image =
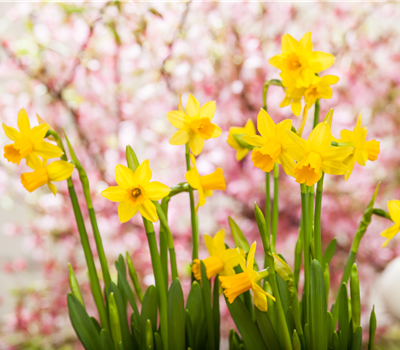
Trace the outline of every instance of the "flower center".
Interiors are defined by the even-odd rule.
[[[134,188],[132,191],[132,196],[136,198],[137,197],[141,195],[141,189],[139,188]]]
[[[138,186],[133,188],[130,190],[128,190],[129,198],[129,202],[133,205],[139,205],[143,204],[146,198],[144,194],[145,194],[145,192],[143,188],[139,185]]]
[[[280,143],[274,139],[270,139],[260,148],[254,148],[252,154],[252,159],[254,166],[260,168],[263,172],[268,172],[272,170],[277,159],[281,153],[282,148]]]
[[[190,127],[193,132],[200,135],[203,139],[207,139],[211,138],[215,130],[215,125],[211,123],[210,119],[208,118],[200,118],[191,122]]]
[[[299,163],[297,163],[293,170],[294,175],[296,179],[296,182],[300,183],[304,183],[308,186],[311,186],[317,182],[321,178],[322,174],[321,166],[322,162],[321,156],[315,152],[311,152],[305,156]]]
[[[302,65],[300,61],[300,59],[298,55],[294,53],[293,53],[289,55],[288,60],[288,65],[289,69],[294,70],[296,70],[302,67]]]
[[[321,94],[320,89],[318,85],[311,85],[305,92],[305,98],[308,99],[313,100],[313,101],[321,97]]]

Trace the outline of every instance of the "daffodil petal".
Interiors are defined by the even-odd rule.
[[[40,160],[39,156],[33,153],[30,153],[26,158],[26,165],[35,170],[40,168],[43,166],[43,162]]]
[[[258,135],[248,136],[250,135],[243,135],[243,140],[249,144],[255,146],[259,147],[263,146],[266,142],[266,140],[260,136]]]
[[[292,36],[288,34],[284,34],[282,38],[281,45],[281,49],[282,53],[286,53],[297,52],[301,51],[302,48],[299,42],[292,37]]]
[[[392,200],[388,201],[388,208],[391,218],[395,223],[400,224],[400,201],[398,200]]]
[[[101,195],[109,200],[113,202],[120,202],[124,201],[124,199],[127,193],[127,191],[119,186],[111,186],[101,192]]]
[[[60,157],[60,156],[65,153],[59,147],[45,141],[39,141],[35,143],[34,142],[33,152],[42,157],[47,159],[56,158]]]
[[[240,161],[248,154],[249,150],[245,148],[241,148],[243,149],[238,150],[236,154],[236,160],[239,161]]]
[[[32,142],[35,143],[35,142],[43,140],[49,128],[48,124],[42,124],[38,126],[37,126],[32,129],[29,137]]]
[[[325,152],[330,148],[331,144],[331,139],[332,137],[330,127],[328,123],[322,122],[323,123],[319,123],[311,133],[308,139],[310,146],[311,150],[314,150],[320,154]]]
[[[314,51],[311,55],[309,62],[311,69],[316,73],[320,72],[327,69],[328,68],[332,65],[335,59],[336,58],[332,55],[327,53],[316,51]]]
[[[275,67],[279,69],[283,59],[283,55],[282,54],[278,54],[269,59],[268,63]]]
[[[213,255],[219,256],[221,257],[225,250],[226,249],[224,241],[225,239],[225,231],[226,230],[222,229],[220,231],[215,234],[213,241]]]
[[[68,162],[61,160],[57,161],[55,161],[48,165],[47,167],[47,171],[50,181],[56,181],[54,182],[65,180],[72,176],[71,175],[74,169],[74,165]]]
[[[245,133],[248,135],[255,135],[256,133],[255,126],[252,120],[250,119],[248,119],[244,128],[245,129]]]
[[[202,187],[200,187],[196,190],[198,190],[199,197],[199,201],[198,206],[202,206],[206,203],[206,199]]]
[[[50,182],[47,183],[48,187],[53,194],[56,195],[57,193],[57,187],[53,184]]]
[[[290,106],[291,106],[292,113],[297,117],[299,117],[301,113],[301,109],[302,109],[301,103],[299,99],[293,99]]]
[[[345,179],[346,182],[348,180],[354,168],[355,163],[355,159],[353,155],[352,155],[348,157],[342,162],[347,166],[348,170],[344,175]]]
[[[235,249],[226,249],[223,254],[222,259],[224,263],[224,266],[233,268],[239,265],[241,260],[241,257],[237,248],[233,248]]]
[[[254,260],[255,253],[256,247],[256,242],[254,242],[251,246],[249,252],[248,251],[247,262],[247,270],[253,270]]]
[[[387,238],[387,239],[382,246],[382,248],[386,246],[393,237],[399,232],[400,228],[400,227],[397,223],[389,228],[383,231],[380,235],[383,237]]]
[[[355,159],[357,163],[363,166],[365,166],[368,159],[368,153],[366,150],[360,149],[355,149],[354,154]]]
[[[291,155],[298,161],[302,160],[301,159],[297,159],[293,154],[295,153],[297,154],[298,153],[304,155],[301,158],[306,154],[309,153],[310,149],[308,142],[300,137],[298,135],[291,131],[287,131],[288,134],[299,150],[300,151],[291,153]],[[294,147],[290,146],[290,147],[287,148],[291,150]]]
[[[190,135],[189,131],[186,129],[181,129],[176,132],[170,140],[169,143],[172,145],[181,145],[185,144],[189,141]]]
[[[257,126],[258,130],[263,137],[267,139],[272,139],[275,135],[275,124],[272,119],[267,112],[263,109],[261,109],[258,115],[257,120]]]
[[[321,154],[321,156],[323,160],[334,161],[342,161],[352,154],[354,148],[350,147],[330,147],[328,150]]]
[[[200,154],[204,146],[205,141],[204,140],[199,134],[192,134],[192,135],[189,140],[189,146],[194,155],[196,155],[196,156]]]
[[[6,126],[3,122],[3,128],[5,133],[7,137],[13,141],[16,141],[20,139],[21,137],[20,133],[14,128],[12,127]]]
[[[124,189],[128,189],[132,187],[134,184],[134,174],[132,170],[123,165],[120,164],[115,167],[115,179],[117,183],[120,187]]]
[[[267,299],[265,294],[261,293],[260,292],[257,288],[257,290],[253,289],[253,297],[255,306],[261,311],[263,312],[267,312],[268,308],[268,304]],[[257,285],[253,283],[253,287],[255,285]]]
[[[200,104],[198,100],[191,94],[189,94],[189,96],[186,108],[187,113],[191,118],[198,116],[200,111]]]
[[[188,121],[187,119],[188,119],[186,115],[183,111],[171,111],[167,113],[167,118],[171,124],[175,127],[179,129],[183,128]]]
[[[287,130],[291,130],[292,124],[292,120],[288,119],[286,119],[281,122],[277,124],[276,123],[275,132],[276,132],[275,137],[281,143],[283,143],[284,140],[288,138],[287,131]]]
[[[342,175],[348,172],[349,169],[348,169],[346,165],[341,162],[337,161],[329,161],[323,160],[321,166],[322,171],[328,174],[335,175]]]
[[[218,125],[214,124],[213,124],[215,127],[214,131],[211,137],[214,138],[216,138],[220,136],[222,132],[222,130]]]
[[[153,181],[148,184],[148,185],[144,187],[145,193],[147,198],[157,201],[167,196],[170,192],[170,188],[167,186],[157,181]]]
[[[212,237],[206,234],[204,236],[204,240],[209,254],[210,256],[214,255],[214,246]]]
[[[137,168],[133,174],[133,183],[136,185],[141,185],[142,187],[146,187],[149,183],[151,179],[152,175],[152,172],[149,166],[149,160],[146,160],[140,164]]]
[[[158,220],[158,216],[155,205],[154,204],[150,199],[146,199],[143,204],[139,205],[138,207],[140,214],[148,220],[153,222],[157,222]]]
[[[121,223],[124,223],[130,220],[138,211],[138,206],[132,206],[129,202],[123,201],[119,203],[118,208],[118,216]]]
[[[27,114],[24,108],[22,108],[18,113],[18,125],[20,132],[23,137],[28,137],[31,131],[31,129],[29,119]]]
[[[201,186],[200,183],[200,177],[198,173],[195,169],[192,169],[187,172],[186,171],[185,177],[187,181],[192,188],[197,189]]]
[[[281,164],[283,169],[287,175],[294,176],[293,173],[293,168],[295,167],[295,163],[293,158],[292,158],[290,154],[287,150],[283,150],[277,160],[279,160]]]
[[[305,55],[309,55],[312,53],[313,49],[313,45],[311,39],[311,32],[307,32],[309,33],[303,34],[305,35],[301,38],[300,43],[303,47],[304,48],[303,51]]]
[[[200,117],[203,118],[209,118],[211,121],[214,116],[216,109],[216,105],[215,101],[210,101],[203,105],[200,109]]]

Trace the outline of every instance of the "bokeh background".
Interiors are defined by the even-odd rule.
[[[333,135],[339,136],[340,129],[353,127],[360,112],[368,129],[368,138],[381,141],[381,152],[377,161],[362,168],[358,166],[347,182],[341,177],[326,177],[322,222],[324,248],[334,236],[339,240],[331,272],[333,301],[352,239],[363,211],[378,181],[382,183],[376,206],[386,209],[386,200],[400,198],[400,76],[399,3],[126,3],[113,1],[100,3],[0,3],[0,114],[2,122],[15,126],[18,110],[25,107],[34,125],[38,114],[59,132],[66,131],[89,175],[94,203],[110,267],[119,254],[130,253],[144,287],[153,283],[149,252],[139,217],[122,226],[117,219],[117,206],[98,195],[109,184],[114,184],[114,167],[124,161],[125,145],[130,144],[141,160],[149,159],[154,178],[171,186],[185,179],[184,147],[170,146],[168,141],[175,130],[166,119],[166,112],[176,109],[181,93],[184,104],[190,91],[203,103],[214,99],[217,103],[216,121],[223,129],[222,137],[208,141],[197,163],[201,174],[210,173],[218,166],[223,168],[227,183],[227,192],[215,194],[200,211],[200,233],[213,234],[224,227],[231,242],[227,216],[233,217],[251,241],[258,239],[253,212],[254,201],[264,206],[264,174],[253,166],[249,157],[239,163],[226,142],[229,126],[242,126],[250,118],[255,121],[262,102],[262,87],[265,80],[279,77],[277,70],[268,64],[268,59],[279,52],[281,36],[286,32],[298,39],[311,30],[315,50],[329,52],[336,56],[335,64],[325,73],[340,76],[331,99],[321,101],[321,116],[334,107]],[[91,299],[82,251],[65,183],[58,184],[59,194],[55,197],[45,188],[27,194],[19,180],[20,173],[27,170],[0,158],[0,349],[80,349],[68,318],[65,295],[69,292],[67,263],[71,261],[84,291],[84,298],[90,308]],[[379,325],[376,349],[399,349],[400,287],[399,239],[395,239],[384,250],[379,232],[391,225],[386,220],[375,217],[361,243],[357,260],[360,274],[363,305],[363,326],[367,327],[369,314],[374,303]],[[283,175],[280,188],[278,248],[291,265],[299,221],[300,199],[298,187],[294,180]],[[188,276],[190,257],[190,222],[187,196],[183,194],[171,200],[169,218],[173,232],[181,276]],[[299,121],[288,108],[278,108],[285,93],[277,87],[271,87],[268,96],[268,110],[276,122],[291,117],[296,127]],[[0,132],[0,147],[8,143],[5,135]],[[201,239],[201,256],[205,257],[205,248]],[[75,173],[73,178],[80,193],[80,186]]]

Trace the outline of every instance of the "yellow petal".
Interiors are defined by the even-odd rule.
[[[349,170],[346,165],[345,166],[342,162],[336,161],[326,161],[325,159],[322,163],[321,167],[322,171],[328,174],[335,175],[341,175],[345,174]]]
[[[60,156],[65,153],[59,147],[45,141],[39,141],[34,143],[33,150],[34,153],[42,157],[47,159],[56,158],[60,157]]]
[[[225,231],[226,230],[222,229],[214,236],[213,243],[213,255],[217,256],[222,257],[222,256],[226,249],[224,241],[225,239]]]
[[[248,253],[247,260],[247,264],[246,268],[249,272],[249,270],[253,270],[254,260],[255,253],[256,249],[256,242],[254,242],[251,246],[249,251]]]
[[[172,145],[181,145],[185,144],[189,141],[190,135],[189,131],[186,129],[181,129],[176,132],[170,140],[169,143]]]
[[[311,133],[308,139],[310,146],[311,150],[312,150],[321,154],[325,152],[330,148],[332,135],[331,134],[330,127],[327,123],[321,122],[323,123],[319,123]]]
[[[291,103],[292,99],[293,98],[291,98],[286,95],[282,102],[281,101],[280,107],[282,108],[287,106]]]
[[[25,137],[28,137],[30,133],[31,129],[29,119],[25,109],[22,108],[18,113],[18,125],[21,135]]]
[[[393,237],[399,232],[400,228],[398,224],[396,224],[385,230],[381,233],[381,236],[387,238],[387,239],[382,246],[382,248],[386,246]]]
[[[282,54],[278,54],[269,59],[268,63],[275,67],[279,69],[280,69],[281,63],[282,65],[283,56]]]
[[[56,195],[57,193],[57,187],[53,184],[50,182],[47,183],[48,187],[53,194]]]
[[[200,184],[204,191],[213,190],[225,190],[226,188],[225,180],[223,175],[223,171],[221,168],[217,168],[213,173],[208,175],[202,176],[200,178]]]
[[[310,86],[312,83],[315,77],[314,71],[311,69],[307,67],[306,67],[302,69],[299,76],[298,75],[297,82],[298,86],[306,88]]]
[[[257,283],[253,282],[253,285],[252,286],[253,292],[257,292],[258,293],[263,294],[270,298],[274,301],[276,301],[275,297],[274,297],[262,289]]]
[[[152,176],[152,172],[149,166],[149,160],[146,160],[140,164],[137,168],[133,174],[133,183],[136,185],[141,185],[142,187],[146,187],[149,183]]]
[[[354,148],[350,147],[331,147],[326,151],[320,154],[323,160],[332,161],[342,161],[352,154]]]
[[[175,127],[179,129],[183,128],[186,123],[188,122],[186,114],[182,111],[172,111],[167,113],[167,118],[171,124]]]
[[[189,96],[186,108],[187,114],[191,117],[195,117],[199,115],[200,109],[200,104],[198,100],[191,94],[189,94]]]
[[[3,122],[3,128],[5,133],[7,137],[13,141],[19,140],[21,137],[20,133],[14,128],[12,127],[6,126]]]
[[[204,240],[208,251],[210,256],[214,255],[214,246],[212,237],[206,234],[204,236]]]
[[[354,157],[357,163],[363,166],[365,166],[368,159],[368,153],[366,150],[360,149],[355,149],[354,152]]]
[[[125,166],[120,164],[115,167],[115,178],[118,185],[123,189],[128,189],[132,187],[135,183],[134,182],[134,172]]]
[[[398,200],[392,200],[388,201],[388,208],[390,215],[391,219],[396,223],[399,224],[400,222],[400,201]]]
[[[32,142],[35,143],[35,142],[43,140],[49,128],[50,127],[46,124],[41,124],[41,125],[34,127],[31,132],[29,137]]]
[[[250,135],[255,135],[256,133],[255,126],[252,120],[250,119],[248,119],[244,128],[245,130],[245,134]]]
[[[288,135],[287,134],[287,130],[291,130],[292,124],[292,120],[288,119],[286,119],[276,125],[275,130],[276,130],[275,137],[281,144],[284,144],[284,141],[289,139]]]
[[[355,159],[353,155],[348,156],[343,162],[343,163],[347,166],[348,170],[344,175],[345,179],[346,182],[348,180],[354,168],[355,163]]]
[[[295,163],[293,158],[292,158],[290,154],[287,150],[283,150],[278,158],[281,164],[283,169],[287,175],[294,176],[293,173],[293,168],[295,167]]]
[[[282,53],[285,53],[298,52],[302,50],[302,48],[299,42],[292,37],[291,35],[287,34],[286,34],[282,36],[281,49]]]
[[[170,191],[169,187],[157,181],[153,181],[148,184],[148,185],[144,187],[145,191],[145,196],[150,199],[153,200],[159,200],[167,196],[170,192]]]
[[[305,140],[298,136],[298,135],[291,131],[287,131],[288,134],[297,147],[300,154],[302,154],[301,158],[304,157],[305,154],[310,152],[310,150],[309,143]],[[296,148],[291,146],[288,148],[291,154],[296,160],[296,161],[300,161],[302,159],[297,159],[292,152],[291,153],[292,148]]]
[[[291,109],[293,114],[297,117],[299,117],[301,113],[301,103],[299,99],[294,99],[291,104]]]
[[[143,204],[138,206],[140,214],[148,220],[153,222],[157,222],[158,220],[158,216],[155,205],[154,204],[150,199],[146,199]]]
[[[257,120],[257,126],[258,130],[263,137],[267,139],[273,138],[275,135],[275,124],[272,119],[267,112],[263,109],[261,109],[258,115]]]
[[[311,39],[311,32],[309,32],[305,34],[300,41],[300,44],[303,46],[304,50],[303,49],[304,54],[308,56],[309,55],[312,53],[313,49],[313,45]]]
[[[214,116],[216,109],[216,105],[215,101],[210,101],[203,105],[200,109],[200,118],[209,118],[211,121]]]
[[[214,132],[213,133],[211,137],[214,138],[216,138],[220,136],[222,132],[222,130],[218,125],[214,124],[211,124],[215,126]]]
[[[197,189],[200,187],[201,187],[200,182],[200,176],[197,171],[196,169],[192,169],[187,172],[186,171],[185,177],[187,181],[192,188]]]
[[[124,199],[127,193],[127,191],[119,186],[111,186],[101,192],[101,195],[106,198],[113,202],[122,202]]]
[[[26,158],[26,165],[35,170],[39,168],[43,167],[43,163],[37,155],[33,153],[30,153]]]
[[[238,248],[233,248],[235,249],[226,249],[222,257],[223,263],[224,261],[224,266],[233,268],[239,265],[241,260],[241,256],[238,250]]]
[[[48,165],[47,170],[47,171],[50,181],[55,181],[55,182],[64,180],[69,178],[71,175],[74,169],[74,165],[65,161],[59,160],[60,161],[55,161]]]
[[[316,51],[314,51],[311,55],[311,57],[309,61],[309,64],[312,70],[316,73],[320,72],[330,67],[333,63],[335,59],[336,58],[332,55],[327,53]]]
[[[198,207],[202,206],[206,203],[206,199],[202,187],[200,187],[196,190],[198,190],[199,198],[199,202],[196,210],[197,212]]]
[[[335,84],[339,81],[339,77],[332,75],[326,75],[322,77],[322,82],[326,84],[331,85]]]
[[[193,133],[189,140],[189,145],[190,149],[193,153],[196,156],[200,154],[204,146],[204,140],[199,134],[195,134]]]
[[[243,135],[243,140],[249,144],[251,145],[260,147],[266,143],[266,140],[261,137],[262,136],[256,135],[251,136],[247,135]]]
[[[138,206],[132,206],[129,202],[123,201],[119,203],[118,208],[118,216],[121,223],[124,223],[130,220],[138,211]]]
[[[253,297],[255,306],[261,311],[263,312],[267,312],[268,308],[268,304],[267,299],[265,294],[261,293],[260,292],[257,288],[257,290],[253,289]],[[256,286],[255,285],[259,287],[257,284],[253,283],[253,286]]]
[[[236,154],[236,157],[237,161],[240,161],[248,154],[249,150],[245,148],[241,148],[243,149],[238,150]]]
[[[380,145],[379,141],[373,140],[369,141],[366,141],[364,145],[365,150],[368,152],[368,160],[373,161],[375,161],[377,158],[380,152]]]

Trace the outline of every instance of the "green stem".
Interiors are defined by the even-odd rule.
[[[85,170],[78,159],[73,148],[68,139],[67,135],[64,133],[67,142],[71,157],[78,171],[84,194],[88,210],[96,246],[98,253],[100,262],[105,285],[105,289],[108,291],[109,283],[110,285],[111,279],[107,259],[105,254],[101,237],[98,226],[96,217],[91,198],[90,191],[89,181]]]
[[[269,272],[269,268],[267,266],[267,268],[258,272],[258,276],[254,281],[254,282],[258,282],[262,280],[267,278],[270,274]]]
[[[375,214],[376,215],[387,219],[393,221],[389,213],[381,209],[375,208],[373,210],[373,214]]]
[[[269,240],[271,240],[270,234],[271,228],[271,207],[270,186],[270,172],[266,172],[266,183],[265,181],[266,186],[266,190],[265,209],[265,214],[266,230],[266,234]],[[268,265],[266,256],[264,256],[264,267],[265,269]],[[263,288],[265,284],[265,280],[263,280],[262,286]]]
[[[318,181],[317,186],[317,190],[315,202],[315,209],[314,232],[314,242],[315,258],[317,259],[321,266],[322,266],[322,262],[321,239],[321,209],[323,189],[324,173],[322,173],[322,178]]]
[[[281,80],[273,79],[268,81],[267,80],[264,84],[263,91],[263,108],[266,112],[267,110],[267,95],[268,89],[270,85],[280,86],[280,87],[284,88]]]
[[[279,166],[276,162],[274,165],[274,196],[273,200],[272,217],[272,250],[274,253],[276,252],[275,247],[277,238],[278,218],[279,208],[278,208],[279,186]]]
[[[189,192],[189,184],[187,183],[180,183],[170,188],[170,192],[168,196],[170,198],[180,193],[185,192]]]
[[[199,258],[198,257],[199,241],[198,222],[196,213],[195,208],[193,190],[193,188],[189,185],[190,206],[191,214],[192,237],[193,250],[192,251],[192,261]],[[186,147],[186,160],[187,172],[191,169],[190,165],[189,146],[187,142]]]
[[[314,185],[310,186],[307,186],[308,206],[309,225],[310,235],[310,240],[313,240],[314,234],[313,236],[314,220]],[[312,257],[311,259],[312,261],[315,256],[315,252],[314,241],[310,241],[310,245]]]
[[[311,266],[310,251],[310,231],[308,210],[308,206],[307,189],[305,184],[301,184],[301,193],[302,215],[302,224],[304,259],[304,282],[305,308],[306,312],[304,316],[305,324],[309,324],[310,316],[309,303],[310,281],[310,270]]]
[[[320,103],[320,101],[318,98],[315,103],[314,117],[313,124],[313,130],[319,122]]]
[[[67,180],[70,197],[81,241],[84,252],[86,262],[88,267],[90,284],[92,293],[99,315],[101,324],[109,333],[110,330],[107,313],[105,306],[95,265],[94,260],[89,241],[85,226],[84,221],[75,190],[71,177],[67,179]],[[57,142],[58,146],[62,149],[64,153],[61,157],[61,160],[68,161],[62,142],[57,133],[53,131],[49,131],[47,134],[53,135]]]

